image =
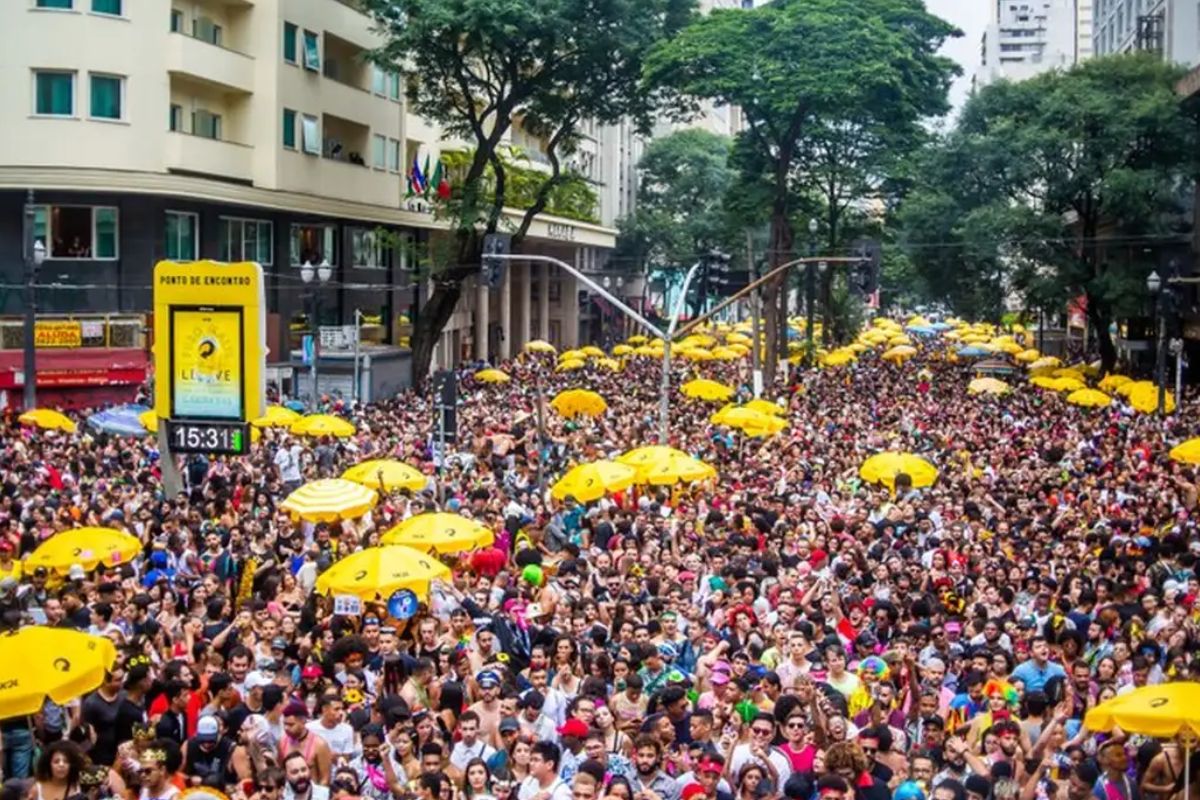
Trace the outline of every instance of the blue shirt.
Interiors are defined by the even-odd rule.
[[[1014,669],[1010,677],[1015,680],[1021,680],[1024,684],[1026,693],[1042,691],[1050,678],[1066,676],[1064,669],[1056,663],[1048,661],[1044,667],[1039,668],[1035,662],[1031,659],[1022,663]]]

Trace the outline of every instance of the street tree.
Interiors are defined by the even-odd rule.
[[[695,0],[516,0],[361,0],[386,42],[371,55],[376,62],[420,77],[408,83],[407,94],[412,112],[439,125],[448,138],[459,138],[470,145],[470,158],[464,170],[455,176],[451,197],[440,208],[452,228],[453,248],[429,268],[434,288],[413,324],[413,374],[421,381],[428,372],[434,345],[457,304],[466,278],[477,273],[482,236],[502,229],[509,196],[504,159],[506,137],[516,124],[541,141],[550,170],[510,232],[517,248],[557,187],[571,175],[562,162],[578,145],[582,125],[589,120],[605,125],[627,117],[647,125],[656,99],[640,85],[645,56],[651,47],[687,23],[694,14]]]

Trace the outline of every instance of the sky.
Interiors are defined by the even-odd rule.
[[[942,53],[958,62],[962,68],[963,73],[956,81],[951,91],[951,101],[955,113],[963,105],[969,92],[972,74],[979,63],[980,40],[989,18],[989,0],[926,0],[927,9],[963,30],[964,37],[949,40],[943,48]]]

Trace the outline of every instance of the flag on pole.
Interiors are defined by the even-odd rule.
[[[444,201],[450,199],[451,195],[451,188],[447,176],[447,171],[440,157],[436,164],[431,181],[431,185],[439,198]]]
[[[422,176],[423,174],[423,187],[422,189],[423,193],[427,195],[431,187],[429,180],[431,172],[430,158],[427,152],[424,162]]]
[[[425,194],[428,188],[425,176],[422,172],[418,162],[418,155],[414,154],[410,178],[410,183],[413,191],[417,194]]]

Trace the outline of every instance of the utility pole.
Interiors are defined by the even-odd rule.
[[[25,273],[23,333],[23,408],[27,411],[36,408],[36,317],[37,305],[36,284],[38,271],[46,255],[46,245],[36,238],[36,210],[34,204],[34,191],[30,188],[27,193],[24,215],[24,239]]]
[[[761,394],[763,389],[763,380],[760,349],[760,335],[761,297],[758,289],[754,288],[751,293],[752,362],[752,384],[754,397],[758,398]],[[746,230],[747,261],[750,277],[751,285],[755,285],[757,278],[757,268],[754,258],[751,232]]]

